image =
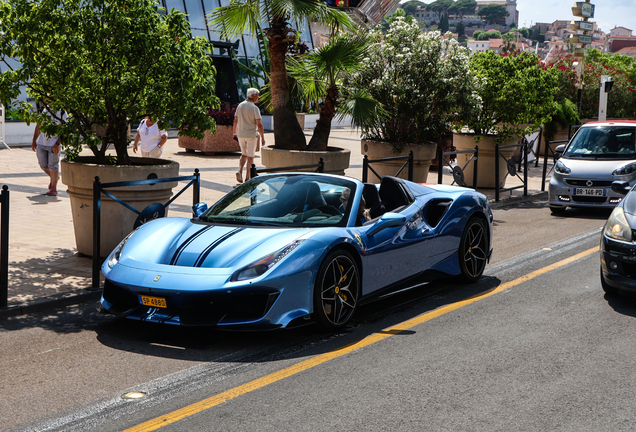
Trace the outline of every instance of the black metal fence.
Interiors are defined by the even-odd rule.
[[[407,178],[411,182],[413,179],[414,159],[413,155],[413,151],[410,151],[408,156],[401,156],[377,159],[369,159],[367,154],[363,159],[362,182],[367,184],[368,180],[368,170],[371,170],[376,177],[381,180],[381,176],[371,167],[371,164],[381,162],[401,160],[407,160],[397,172],[394,177],[398,177],[406,166],[408,165]]]
[[[105,190],[106,188],[110,188],[170,182],[189,181],[189,183],[185,186],[165,204],[154,204],[148,207],[162,206],[165,214],[165,209],[185,191],[189,187],[193,184],[193,205],[200,201],[200,174],[198,169],[195,168],[194,175],[170,178],[141,180],[135,181],[101,183],[99,177],[95,177],[93,191],[93,246],[92,269],[92,288],[99,288],[100,271],[101,227],[101,197],[102,193],[140,216],[137,223],[141,224],[153,218],[154,217],[145,218],[145,211],[139,211]],[[151,214],[158,214],[152,210]]]
[[[9,237],[9,191],[7,185],[3,185],[0,194],[0,307],[6,308],[8,305],[8,269]]]
[[[320,158],[318,163],[316,164],[301,165],[280,167],[272,168],[263,168],[257,169],[254,163],[250,169],[250,177],[253,178],[259,175],[259,173],[280,172],[294,172],[300,169],[315,168],[315,172],[320,173],[324,173],[324,162],[323,158]]]
[[[500,147],[498,143],[495,144],[495,202],[499,201],[500,192],[505,192],[523,188],[524,192],[523,196],[527,196],[528,186],[528,142],[524,140],[519,144],[514,144]],[[511,157],[507,159],[500,150],[516,147],[521,147],[521,151],[523,156],[523,180],[519,175],[516,165],[516,161]],[[506,188],[501,188],[501,186],[505,181],[508,175],[515,176],[522,181],[522,185]],[[501,180],[499,171],[500,165],[500,159],[504,160],[507,166],[507,173]]]
[[[452,169],[453,181],[451,185],[456,184],[463,187],[469,187],[465,182],[464,172],[470,163],[473,162],[473,188],[476,189],[478,180],[478,161],[479,149],[477,144],[473,150],[452,151],[446,152],[440,151],[439,155],[438,172],[438,184],[443,184],[443,167],[445,162]],[[459,154],[472,154],[463,167],[457,166],[452,166],[450,160],[448,160],[443,156],[450,155],[457,155]]]

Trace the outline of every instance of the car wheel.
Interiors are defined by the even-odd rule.
[[[550,210],[553,215],[562,215],[565,213],[566,209],[566,207],[564,206],[550,206]]]
[[[342,249],[329,253],[321,265],[318,274],[314,290],[314,310],[317,322],[322,328],[332,330],[344,327],[350,320],[356,310],[360,294],[360,288],[361,284],[357,265],[352,255]]]
[[[458,255],[461,273],[461,278],[466,282],[472,283],[478,280],[482,275],[486,265],[488,244],[488,236],[486,224],[481,218],[473,217],[468,221],[461,238]]]
[[[610,295],[614,295],[617,294],[617,289],[609,285],[608,285],[603,276],[602,267],[601,268],[600,275],[602,290],[603,288],[604,292]]]

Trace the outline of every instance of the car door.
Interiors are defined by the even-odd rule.
[[[361,240],[366,253],[364,259],[362,295],[371,293],[381,288],[412,276],[426,269],[434,234],[433,230],[426,223],[421,207],[414,203],[399,213],[406,217],[406,222],[403,226],[387,228],[372,235],[368,234],[374,225],[359,227]]]

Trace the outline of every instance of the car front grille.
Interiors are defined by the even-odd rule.
[[[223,321],[253,321],[261,318],[267,313],[278,297],[280,292],[268,289],[262,290],[253,287],[249,292],[206,291],[186,293],[153,291],[150,295],[165,298],[169,311],[178,314],[180,323],[184,325],[213,325]],[[140,304],[138,295],[131,291],[144,291],[136,287],[122,287],[107,279],[104,285],[103,295],[104,299],[111,303],[111,311],[119,315],[127,315],[137,308],[148,308]]]
[[[589,186],[587,185],[588,179],[565,179],[565,183],[571,186],[584,187],[608,187],[612,185],[612,181],[591,180],[593,184]]]
[[[607,198],[608,197],[603,197],[581,196],[572,196],[572,201],[574,202],[589,203],[602,203],[606,202]]]

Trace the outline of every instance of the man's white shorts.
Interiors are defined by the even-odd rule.
[[[242,155],[251,158],[255,157],[255,152],[257,144],[259,138],[258,136],[253,138],[238,138],[239,144],[241,151]]]

